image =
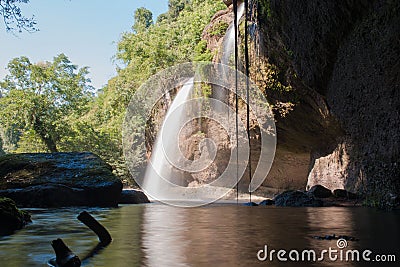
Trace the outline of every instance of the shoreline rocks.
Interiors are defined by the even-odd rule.
[[[323,202],[320,200],[301,191],[296,191],[290,190],[282,193],[278,195],[274,198],[275,204],[276,206],[289,207],[319,207],[323,206]]]
[[[259,203],[259,206],[270,206],[275,204],[275,201],[271,199],[266,199],[264,200]]]
[[[135,204],[150,203],[150,202],[148,198],[142,191],[133,189],[126,189],[122,190],[118,203],[121,204]]]
[[[72,152],[70,153],[42,153],[10,154],[0,157],[0,196],[7,197],[13,199],[18,206],[29,207],[50,207],[83,206],[116,207],[122,190],[122,183],[118,177],[113,174],[110,166],[93,153],[85,152]]]
[[[317,198],[327,198],[332,196],[332,191],[327,188],[321,185],[313,185],[307,192],[307,193]]]
[[[0,236],[12,234],[15,231],[23,228],[27,223],[31,222],[31,218],[28,212],[20,210],[16,207],[15,203],[12,199],[6,198],[0,198]]]
[[[337,189],[332,192],[332,191],[325,187],[321,185],[315,185],[309,191],[291,190],[285,191],[275,196],[274,199],[265,199],[258,204],[261,206],[267,206],[271,205],[287,207],[319,207],[340,206],[344,207],[357,206],[361,206],[362,196],[356,194],[342,189]]]
[[[357,194],[347,191],[343,189],[336,189],[334,190],[333,191],[333,195],[336,197],[341,198],[354,199],[358,199],[360,198]]]

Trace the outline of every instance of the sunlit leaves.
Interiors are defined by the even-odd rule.
[[[50,151],[57,150],[57,144],[63,135],[67,134],[65,119],[73,114],[82,115],[87,111],[89,102],[92,98],[93,88],[89,85],[90,80],[86,77],[88,73],[87,68],[78,69],[78,67],[72,64],[64,54],[60,54],[54,58],[53,62],[41,62],[34,64],[30,62],[28,58],[24,57],[16,58],[10,61],[8,65],[9,74],[5,78],[0,84],[0,88],[2,96],[0,99],[0,120],[2,128],[12,128],[22,133],[29,132],[29,134],[22,135],[31,140],[34,133],[44,142]],[[24,150],[21,146],[19,151]]]
[[[186,62],[201,58],[203,59],[210,58],[210,55],[199,55],[207,52],[203,42],[199,45],[203,30],[213,16],[218,10],[226,8],[222,1],[208,0],[169,0],[169,12],[159,16],[155,24],[150,23],[149,13],[144,9],[140,9],[135,12],[135,20],[132,32],[124,32],[118,44],[118,51],[116,57],[123,66],[118,71],[118,75],[110,80],[107,85],[98,96],[89,113],[84,119],[89,121],[93,130],[86,133],[90,137],[85,143],[90,143],[97,139],[91,134],[95,132],[105,146],[99,148],[93,142],[92,151],[98,153],[116,168],[118,173],[126,172],[126,167],[122,164],[123,160],[121,148],[121,125],[129,102],[136,90],[152,75],[161,70],[179,63]],[[90,129],[88,125],[79,129]],[[82,134],[84,130],[79,130]]]
[[[135,31],[133,32],[139,33],[144,31],[150,27],[153,23],[153,16],[151,11],[143,7],[139,8],[134,12],[134,24],[131,28]]]

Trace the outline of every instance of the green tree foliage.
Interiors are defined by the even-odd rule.
[[[191,5],[192,0],[169,0],[168,3],[168,10],[166,13],[162,14],[157,18],[157,22],[159,23],[165,20],[172,21],[179,17],[180,12],[184,10],[187,5]]]
[[[133,32],[124,33],[118,45],[116,59],[123,63],[123,67],[118,70],[118,75],[110,80],[105,88],[100,92],[96,101],[91,110],[89,120],[94,130],[102,135],[101,141],[112,148],[105,150],[93,150],[115,167],[119,174],[127,174],[122,153],[121,134],[121,127],[127,105],[137,89],[152,75],[161,70],[179,63],[197,60],[210,60],[213,55],[206,49],[204,41],[201,41],[201,34],[213,15],[219,10],[226,8],[222,1],[208,0],[170,0],[169,5],[169,10],[158,18],[156,24],[151,24],[143,30],[139,30],[133,27]],[[138,24],[136,14],[134,26]],[[144,14],[144,10],[140,9],[140,14]],[[138,25],[144,25],[141,21]]]
[[[211,61],[213,57],[213,56],[212,52],[208,49],[207,48],[207,43],[205,40],[201,40],[196,46],[194,49],[194,56],[193,60],[196,61]]]
[[[133,31],[137,33],[142,32],[149,28],[153,23],[153,16],[151,11],[143,7],[139,8],[134,12],[134,24],[132,27]]]
[[[179,63],[191,61],[198,55],[196,52],[203,49],[203,43],[196,50],[196,47],[201,40],[202,31],[209,22],[212,16],[219,10],[226,7],[221,1],[205,0],[175,0],[169,2],[170,10],[165,14],[177,14],[177,17],[166,15],[162,15],[165,19],[158,22],[143,32],[124,33],[121,40],[118,44],[118,48],[117,59],[121,60],[127,67],[119,70],[118,76],[110,81],[106,90],[118,97],[116,101],[122,104],[124,110],[136,87],[137,88],[152,75],[160,70]]]
[[[26,57],[15,58],[9,62],[8,67],[9,73],[0,84],[0,89],[3,97],[0,100],[0,121],[2,126],[8,131],[16,131],[22,134],[25,141],[29,140],[33,141],[37,138],[42,141],[48,151],[54,152],[58,150],[58,144],[62,139],[63,136],[68,135],[69,131],[68,123],[71,116],[80,116],[87,111],[87,105],[91,98],[92,87],[90,85],[90,80],[86,77],[88,73],[88,68],[79,68],[72,64],[64,53],[54,57],[53,62],[43,62],[34,64]]]
[[[226,8],[222,1],[208,0],[169,0],[169,11],[160,16],[154,24],[150,10],[140,8],[134,12],[134,22],[131,32],[124,33],[118,44],[116,59],[123,66],[118,69],[118,75],[110,80],[106,86],[99,91],[96,97],[91,98],[87,68],[78,69],[63,55],[54,58],[54,62],[33,64],[25,57],[12,60],[8,66],[10,73],[0,85],[1,92],[4,97],[0,99],[0,122],[3,129],[0,133],[3,140],[3,147],[11,147],[16,144],[15,152],[57,151],[90,151],[96,153],[113,166],[115,174],[128,178],[128,174],[122,152],[122,123],[128,104],[136,89],[152,75],[161,70],[179,63],[197,60],[210,60],[212,56],[201,36],[203,30],[217,11]]]
[[[179,14],[183,9],[184,11],[185,6],[190,4],[191,1],[189,0],[169,0],[168,5],[169,9],[169,13],[171,16],[171,18],[177,18]]]

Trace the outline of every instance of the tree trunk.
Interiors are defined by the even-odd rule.
[[[40,137],[41,139],[44,143],[49,151],[52,153],[58,152],[54,139],[50,133],[50,129],[46,129],[43,124],[43,123],[40,119],[36,117],[34,120],[34,124],[33,127],[35,131]]]
[[[42,141],[44,142],[47,147],[49,151],[53,153],[58,152],[56,145],[56,143],[50,138],[46,138],[42,136],[41,137]]]

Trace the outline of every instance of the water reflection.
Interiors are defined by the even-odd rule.
[[[356,234],[353,216],[354,211],[350,208],[346,209],[334,207],[324,209],[312,208],[306,208],[307,219],[308,231],[316,234],[314,236],[321,236],[334,235],[338,236],[343,235],[352,236],[356,236]],[[337,250],[338,250],[336,239],[330,240],[320,240],[313,238],[313,236],[309,236],[310,240],[310,248],[316,250],[318,259],[322,250],[331,248]],[[328,255],[325,254],[324,260],[319,262],[319,266],[332,266],[340,264],[337,262],[330,261]],[[340,262],[341,266],[358,266],[354,263],[349,261],[347,262]],[[354,249],[354,242],[349,241],[348,249]]]
[[[336,249],[336,240],[315,240],[312,236],[332,234],[356,236],[360,241],[349,242],[349,249],[372,249],[374,253],[395,254],[400,258],[399,249],[400,245],[399,230],[400,214],[395,212],[389,213],[360,208],[298,208],[250,207],[231,205],[215,205],[197,208],[179,208],[158,204],[129,205],[116,209],[93,209],[88,211],[108,229],[113,238],[113,242],[99,254],[85,262],[82,266],[146,266],[150,267],[189,266],[281,266],[282,262],[277,260],[261,262],[257,260],[257,252],[266,245],[271,249],[280,250],[326,249],[330,246]],[[1,266],[43,266],[55,255],[49,242],[58,237],[63,238],[70,248],[81,257],[97,244],[97,236],[75,218],[83,210],[77,209],[53,209],[51,210],[37,210],[33,212],[34,223],[13,235],[0,238],[0,252]],[[324,261],[315,263],[293,262],[286,262],[284,266],[372,266],[361,262],[332,262]]]
[[[149,205],[143,208],[145,209],[142,231],[142,242],[145,261],[144,261],[146,266],[190,266],[187,261],[187,255],[185,251],[188,242],[184,237],[185,232],[189,231],[189,226],[185,217],[185,210],[181,208],[161,205]]]
[[[215,266],[254,266],[262,264],[256,257],[257,251],[267,244],[276,248],[303,248],[308,241],[295,225],[306,225],[307,214],[303,211],[294,213],[290,212],[284,215],[284,209],[271,209],[260,207],[249,207],[230,205],[201,207],[184,209],[161,205],[145,206],[144,220],[142,238],[145,256],[145,266],[153,267],[158,266],[207,266],[211,264]],[[278,262],[271,262],[268,266],[278,266]]]

